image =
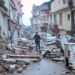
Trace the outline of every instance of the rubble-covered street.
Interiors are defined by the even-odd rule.
[[[75,75],[75,0],[0,0],[0,75]]]
[[[29,49],[27,47],[26,48],[23,47],[23,49],[22,48],[20,48],[22,50],[25,51],[27,53],[28,52],[28,56],[25,55],[23,54],[21,54],[25,56],[25,58],[20,55],[20,57],[17,56],[17,57],[16,57],[16,54],[15,57],[13,57],[14,55],[9,55],[9,58],[11,58],[14,59],[16,57],[17,58],[16,60],[18,60],[18,63],[20,63],[19,61],[23,61],[24,60],[25,62],[29,62],[31,64],[27,65],[27,67],[25,69],[22,70],[22,69],[21,70],[22,72],[17,72],[17,70],[14,72],[13,73],[7,73],[7,75],[18,75],[19,74],[19,75],[75,75],[72,73],[73,72],[67,69],[65,65],[65,62],[64,62],[64,56],[61,54],[60,49],[55,46],[55,45],[50,45],[50,42],[47,43],[46,42],[44,42],[43,41],[41,42],[41,49],[42,51],[41,51],[41,54],[37,54],[37,52],[35,52],[36,50],[35,50],[35,44],[34,44],[34,41],[32,40],[30,42],[28,42],[26,46],[29,46],[29,45],[33,47],[33,50],[31,51],[31,53],[27,51],[26,51],[26,49]],[[48,50],[51,52],[50,58],[48,58],[45,56],[45,57],[42,56],[45,54],[45,52]],[[37,57],[41,59],[39,61],[37,61],[38,59],[35,58]],[[18,53],[17,51],[16,53]],[[31,56],[29,54],[31,54]],[[34,56],[34,54],[36,55]],[[21,59],[22,57],[23,59]],[[51,56],[51,55],[53,55]],[[41,56],[39,57],[39,56]],[[19,58],[19,60],[18,59]],[[33,43],[33,44],[32,43]],[[23,45],[23,44],[22,44]],[[18,48],[19,49],[19,48]],[[25,49],[25,50],[24,50]],[[19,51],[20,52],[20,51]],[[38,55],[39,55],[39,56]],[[32,57],[33,56],[33,57]],[[13,57],[13,58],[12,58]],[[18,58],[17,57],[18,57]]]
[[[35,50],[35,44],[33,40],[28,40],[26,44],[24,43],[26,42],[21,42],[22,44],[20,46],[14,47],[15,51],[15,55],[14,53],[10,51],[6,54],[2,56],[2,60],[1,60],[3,63],[0,62],[2,64],[2,68],[0,67],[1,69],[3,68],[4,70],[0,70],[1,74],[2,72],[3,71],[3,74],[10,75],[19,75],[17,74],[22,75],[74,75],[74,73],[70,70],[69,70],[66,68],[63,54],[61,51],[61,49],[56,47],[57,46],[53,44],[52,46],[52,42],[47,42],[49,43],[41,41],[41,54]],[[46,52],[51,52],[47,54]],[[32,47],[34,48],[32,50],[31,46]],[[31,47],[29,47],[30,45]]]
[[[69,72],[71,71],[68,71],[65,67],[63,62],[58,62],[52,61],[48,59],[43,59],[39,62],[35,63],[31,63],[27,68],[27,69],[20,74],[19,73],[17,74],[16,72],[13,74],[7,74],[10,75],[18,75],[18,74],[21,75],[75,75]]]

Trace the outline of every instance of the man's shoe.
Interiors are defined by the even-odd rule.
[[[41,54],[41,51],[38,52]]]

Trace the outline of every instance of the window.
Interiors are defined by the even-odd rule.
[[[59,4],[60,2],[60,0],[59,0]]]
[[[52,23],[52,15],[50,15],[50,19]]]
[[[41,32],[46,32],[47,31],[46,27],[41,27]]]
[[[70,15],[67,16],[68,20],[70,20]]]
[[[45,21],[46,20],[46,16],[43,16],[39,19]]]
[[[57,24],[56,15],[55,13],[54,18],[54,24]]]
[[[67,0],[63,0],[63,4],[67,3],[65,1]]]
[[[62,13],[60,13],[59,16],[59,21],[60,19],[59,24],[62,25]]]

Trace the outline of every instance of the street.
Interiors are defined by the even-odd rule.
[[[75,71],[75,0],[0,0],[0,39],[0,75],[39,75],[75,75],[74,73]]]
[[[72,72],[68,70],[65,66],[64,59],[62,58],[64,58],[61,54],[60,49],[56,48],[56,46],[55,45],[51,45],[47,46],[43,45],[43,43],[40,45],[42,46],[41,50],[45,50],[46,53],[46,50],[51,50],[52,56],[54,56],[49,58],[43,57],[42,53],[41,56],[42,56],[40,61],[38,62],[30,62],[30,65],[27,66],[22,72],[23,73],[18,73],[16,70],[15,73],[7,73],[7,75],[19,75],[17,74],[22,75],[75,75],[73,74],[72,73]],[[34,43],[32,41],[29,42]],[[25,57],[24,61],[26,59]],[[30,57],[29,61],[31,59]],[[34,53],[33,51],[31,52]],[[34,50],[36,49],[32,49]],[[33,43],[33,45],[34,45],[34,44]],[[32,45],[31,44],[31,46],[32,46]],[[42,52],[43,54],[43,51]],[[60,57],[59,58],[59,56],[60,56]],[[20,58],[19,57],[19,59],[20,59]],[[33,60],[33,59],[32,58],[32,60]],[[60,61],[57,61],[58,60]]]
[[[30,64],[25,71],[22,72],[24,73],[19,74],[20,75],[74,75],[72,73],[70,74],[71,73],[67,74],[64,73],[69,72],[65,67],[63,62],[58,62],[52,61],[49,59],[43,59],[39,62],[36,62],[35,64],[35,62]],[[14,74],[15,75],[19,75],[17,73]],[[13,74],[7,74],[9,75],[13,75]]]

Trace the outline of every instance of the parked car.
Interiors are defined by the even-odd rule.
[[[44,32],[40,32],[39,34],[42,40],[48,42],[53,42],[54,40],[54,43],[57,38],[56,36],[52,36],[51,34]],[[36,34],[32,34],[32,39],[33,37],[33,36]]]
[[[50,42],[55,42],[57,38],[56,36],[52,36],[52,35],[47,33],[45,36],[45,41]]]

